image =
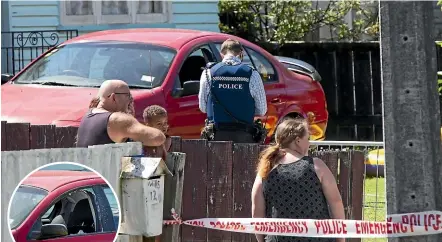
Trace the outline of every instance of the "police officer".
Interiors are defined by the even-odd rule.
[[[247,64],[242,63],[244,53],[241,45],[237,40],[229,39],[221,45],[221,54],[223,58],[222,62],[214,64],[209,63],[207,67],[203,72],[201,78],[199,96],[199,107],[201,111],[207,114],[206,126],[201,136],[210,140],[221,141],[232,141],[236,143],[253,143],[258,142],[256,139],[256,128],[254,121],[254,115],[265,115],[267,111],[267,106],[265,92],[261,77],[257,71]]]

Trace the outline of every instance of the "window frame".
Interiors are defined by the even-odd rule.
[[[128,6],[128,15],[104,15],[101,13],[102,7],[102,1],[92,1],[93,15],[78,15],[68,16],[66,11],[67,1],[60,1],[60,21],[61,25],[65,26],[78,25],[91,25],[114,24],[138,24],[161,23],[169,23],[172,18],[172,6],[170,1],[162,1],[162,8],[163,12],[161,13],[135,14],[140,0],[127,0]]]

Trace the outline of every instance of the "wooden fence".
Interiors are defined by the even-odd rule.
[[[307,62],[315,67],[322,77],[321,84],[324,90],[327,101],[329,116],[329,122],[327,127],[326,136],[328,140],[378,141],[383,141],[382,114],[382,103],[380,57],[379,42],[348,43],[338,42],[298,42],[294,43],[289,43],[279,46],[267,43],[258,44],[274,55],[285,56],[299,59]]]
[[[285,56],[299,59],[307,62],[315,67],[322,77],[321,84],[324,90],[327,101],[329,116],[329,122],[327,127],[326,136],[328,140],[378,141],[383,141],[382,112],[382,90],[379,42],[298,42],[294,43],[287,43],[280,46],[269,43],[256,43],[274,55]],[[442,46],[436,44],[437,62],[437,70],[442,72]]]
[[[173,138],[173,151],[186,153],[186,161],[184,171],[184,180],[182,204],[182,219],[193,219],[209,217],[215,218],[226,217],[246,218],[251,217],[251,191],[255,176],[256,163],[259,153],[265,146],[246,144],[232,144],[232,142],[208,142],[204,140],[182,140],[178,137]],[[347,218],[356,219],[362,219],[364,157],[364,153],[360,151],[339,152],[335,151],[313,152],[312,155],[323,159],[332,171],[337,179],[343,200]],[[183,226],[181,232],[181,241],[255,241],[254,235],[216,231],[211,231],[201,228]],[[358,238],[350,241],[360,241]]]
[[[246,218],[251,216],[251,206],[250,195],[255,176],[256,163],[259,152],[266,147],[255,144],[233,144],[229,142],[208,142],[204,140],[190,140],[173,137],[171,151],[186,153],[186,160],[184,170],[184,180],[181,215],[184,220],[211,217],[242,217]],[[322,151],[311,154],[324,160],[337,179],[344,204],[347,218],[356,219],[362,219],[364,164],[365,154],[361,151]],[[76,128],[71,127],[67,128],[48,125],[34,125],[2,122],[2,150],[21,150],[47,148],[62,148],[73,147],[75,142]],[[253,235],[216,231],[210,231],[202,228],[183,226],[181,228],[181,241],[254,241]],[[359,239],[349,241],[360,241]]]

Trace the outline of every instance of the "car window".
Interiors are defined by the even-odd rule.
[[[106,185],[102,187],[111,208],[114,222],[116,228],[118,228],[119,224],[119,218],[120,214],[119,213],[119,209],[117,199],[114,195],[112,191],[109,186]]]
[[[10,228],[14,229],[20,225],[28,216],[34,209],[49,193],[45,190],[33,187],[24,186],[20,186],[14,194],[12,198],[11,205],[9,213],[9,220]],[[21,202],[26,201],[28,202]]]
[[[253,67],[254,67],[253,63],[251,61],[250,57],[246,51],[245,52],[243,47],[243,52],[244,54],[242,62],[243,63],[247,64]],[[221,45],[223,44],[219,43],[216,43],[215,45],[218,51],[221,53]]]
[[[34,224],[28,236],[29,239],[37,239],[32,236],[41,236],[40,232],[43,225],[50,224],[59,224],[64,225],[69,236],[85,235],[90,234],[106,232],[114,232],[118,229],[119,213],[117,199],[108,185],[97,185],[99,186],[85,187],[70,191],[64,194],[51,204],[38,220]],[[106,212],[105,207],[110,204],[111,212]],[[109,216],[113,216],[113,221],[109,221]]]
[[[202,45],[191,52],[188,56],[184,61],[180,69],[179,74],[179,82],[176,83],[177,86],[183,87],[185,82],[190,81],[200,81],[203,70],[209,62],[215,62],[216,60],[215,56],[211,49],[208,45]],[[198,93],[186,93],[186,95],[195,95]]]
[[[42,217],[42,219],[49,219],[49,217],[51,214],[53,210],[55,205],[51,206],[48,210]]]
[[[88,86],[100,86],[104,80],[115,79],[119,79],[124,81],[134,88],[153,88],[162,84],[172,62],[176,54],[175,50],[165,47],[147,44],[119,42],[94,42],[90,43],[76,43],[58,47],[38,60],[29,68],[19,75],[14,83],[21,84],[39,84],[43,83],[51,85]]]
[[[246,47],[247,52],[250,54],[251,58],[252,59],[256,70],[259,72],[264,83],[267,82],[272,82],[277,81],[277,76],[274,68],[272,64],[262,55],[255,51],[251,49]]]
[[[253,50],[247,47],[246,48],[246,52],[243,47],[243,49],[244,57],[242,62],[249,65],[253,67],[259,72],[262,79],[264,83],[277,81],[277,76],[275,70],[273,66],[264,56]],[[221,52],[221,43],[216,43],[215,45],[219,52]]]
[[[199,56],[204,58],[206,63],[213,62],[217,61],[216,60],[215,56],[212,50],[209,46],[210,45],[203,45],[191,52],[191,53],[188,57],[188,58],[192,56]]]

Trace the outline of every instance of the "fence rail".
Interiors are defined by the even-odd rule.
[[[373,141],[372,142],[368,141],[329,141],[325,140],[327,141],[310,141],[311,146],[312,145],[325,146],[340,146],[342,147],[347,146],[351,146],[355,147],[355,146],[374,147],[379,147],[383,146],[383,142],[379,142]]]
[[[1,45],[2,67],[2,73],[9,73],[14,75],[20,71],[29,63],[46,51],[55,46],[71,38],[78,36],[78,30],[62,30],[60,31],[34,31],[12,32],[1,32],[2,46]]]

